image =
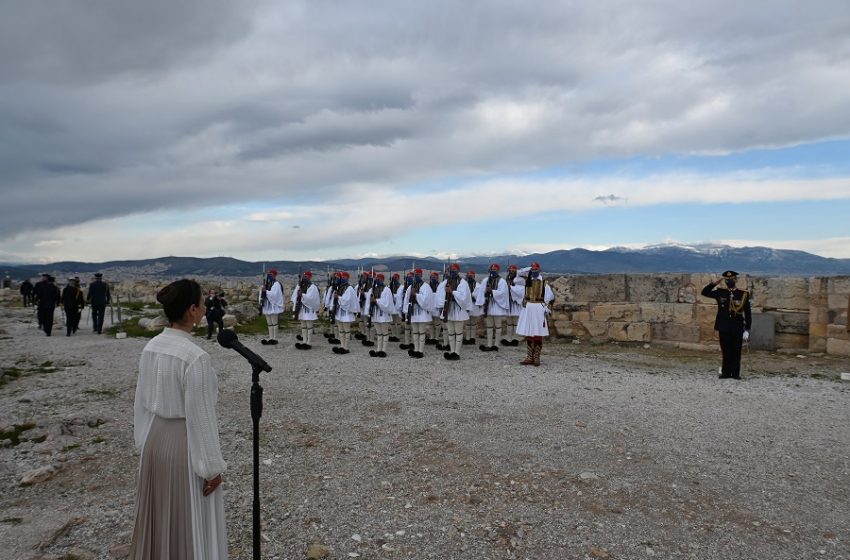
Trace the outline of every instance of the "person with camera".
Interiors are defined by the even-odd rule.
[[[211,339],[215,331],[215,325],[218,324],[218,332],[222,331],[224,327],[223,322],[223,318],[227,304],[224,298],[224,294],[215,292],[214,290],[210,290],[204,303],[205,307],[205,315],[208,326],[208,331],[207,340]]]
[[[737,287],[736,283],[739,273],[727,269],[720,278],[704,287],[700,295],[705,297],[715,299],[717,303],[717,313],[714,327],[718,334],[722,355],[722,365],[719,378],[724,379],[728,378],[740,380],[742,343],[749,340],[749,334],[752,324],[751,304],[748,291]]]

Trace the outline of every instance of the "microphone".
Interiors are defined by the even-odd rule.
[[[235,350],[251,364],[255,368],[267,372],[271,371],[272,367],[262,358],[249,349],[243,346],[238,340],[236,333],[230,330],[223,329],[218,332],[217,340],[222,347]]]

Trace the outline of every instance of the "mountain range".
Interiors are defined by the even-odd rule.
[[[850,259],[827,258],[802,251],[773,249],[764,247],[735,248],[722,245],[692,245],[664,244],[635,249],[617,247],[599,251],[575,249],[521,255],[473,256],[459,258],[464,270],[471,268],[482,274],[491,262],[501,263],[504,267],[511,263],[523,267],[538,261],[544,272],[562,274],[643,273],[681,272],[686,273],[717,273],[731,269],[755,275],[823,276],[850,275]],[[199,258],[170,256],[156,259],[115,261],[97,263],[67,261],[38,265],[0,265],[0,273],[17,281],[27,277],[34,278],[46,271],[61,279],[66,275],[89,275],[99,271],[112,277],[189,276],[247,277],[260,275],[264,269],[274,268],[287,275],[310,269],[315,271],[373,269],[383,271],[406,271],[414,265],[426,269],[442,269],[446,262],[433,257],[400,256],[377,258],[343,259],[331,261],[300,261],[250,262],[228,257]]]

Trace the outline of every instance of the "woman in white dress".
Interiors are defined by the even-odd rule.
[[[226,465],[221,454],[216,411],[218,384],[208,354],[192,341],[192,328],[205,316],[201,287],[193,280],[182,279],[166,286],[156,295],[171,325],[147,344],[141,355],[134,411],[135,445],[141,453],[134,531],[129,559],[191,559],[222,560],[228,557],[222,492],[219,488]]]

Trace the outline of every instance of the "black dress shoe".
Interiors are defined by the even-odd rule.
[[[367,340],[363,340],[362,343],[362,345],[367,347],[371,347],[375,346],[375,343],[371,341]]]
[[[399,342],[400,340],[399,338],[394,336],[390,336],[388,339],[389,342]]]
[[[456,352],[452,354],[453,356],[453,360],[458,361],[456,360],[460,360],[460,355]]]
[[[467,342],[471,345],[475,345],[476,343],[476,339],[474,338],[472,338]]]
[[[424,357],[424,353],[422,352],[416,352],[415,354],[415,358],[422,358]]]
[[[377,357],[377,352],[374,350],[370,350],[369,353],[370,357]]]
[[[378,357],[385,358],[387,357],[387,353],[384,351],[378,351],[376,354]]]
[[[339,354],[346,354],[350,353],[350,350],[342,348],[340,348]]]
[[[452,360],[451,353],[447,352],[444,352],[443,357],[444,355],[444,359],[448,360]]]
[[[428,345],[436,345],[438,344],[437,339],[426,339],[425,344]]]
[[[330,338],[329,337],[328,342],[335,345],[341,344],[341,340],[337,338]]]
[[[296,334],[296,340],[301,341],[303,341],[303,339],[302,335],[298,334],[297,336]]]
[[[278,340],[274,339],[272,339],[268,341],[269,346],[270,345],[277,345],[279,343]]]
[[[297,342],[296,344],[295,342],[295,348],[300,350],[301,348],[302,350],[302,344]]]
[[[518,339],[514,339],[514,340],[510,342],[510,346],[516,347],[519,345],[519,341]]]
[[[358,340],[362,340],[366,339],[366,335],[362,333],[356,333],[354,336],[354,338]]]
[[[412,349],[408,349],[408,355],[411,357],[416,357],[416,352]]]
[[[261,342],[262,345],[267,345],[269,344],[269,340],[265,339],[262,339]]]
[[[341,349],[342,348],[338,347],[334,346],[332,349],[333,353],[338,354]]]
[[[483,344],[479,346],[479,350],[484,352],[488,352],[489,351],[489,347]]]
[[[330,339],[332,336],[332,334],[328,333],[323,333],[323,337],[327,339]]]
[[[494,346],[489,347],[489,351],[499,352],[499,347],[494,345]]]

